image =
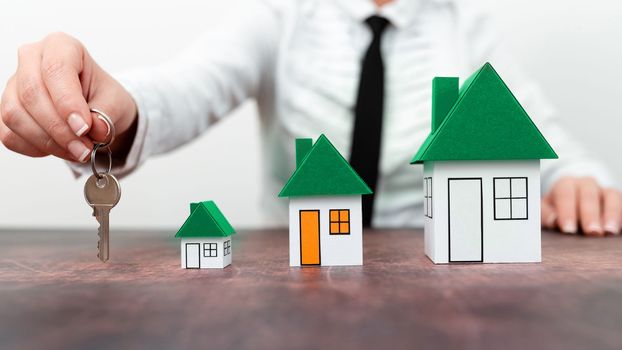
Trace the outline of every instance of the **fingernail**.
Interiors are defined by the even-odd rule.
[[[605,224],[605,231],[612,234],[619,235],[620,233],[620,224],[615,221],[611,221]]]
[[[98,118],[103,121],[107,128],[106,137],[109,136],[110,132],[111,132],[110,127],[108,123],[101,115],[98,115]]]
[[[88,126],[84,120],[79,114],[75,113],[71,113],[68,118],[68,124],[69,124],[71,128],[78,137],[81,137],[88,130]]]
[[[576,234],[577,232],[577,227],[575,223],[571,222],[566,222],[568,223],[563,224],[561,228],[562,232],[570,234]]]
[[[592,223],[588,225],[586,229],[586,232],[590,234],[594,234],[598,235],[602,234],[602,228],[600,224],[596,223]]]
[[[90,152],[90,150],[81,142],[77,140],[73,140],[68,144],[68,148],[69,152],[73,155],[75,159],[82,163],[86,160],[86,158]]]

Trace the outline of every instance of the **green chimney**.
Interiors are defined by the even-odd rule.
[[[459,79],[456,77],[434,77],[432,84],[432,132],[436,131],[441,124],[448,113],[457,101],[459,90]]]
[[[299,138],[301,139],[296,139],[296,168],[298,168],[302,162],[305,157],[311,149],[313,144],[313,142],[311,138]]]

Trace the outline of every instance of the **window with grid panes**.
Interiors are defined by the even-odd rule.
[[[232,241],[228,240],[223,243],[223,256],[226,256],[230,254],[231,252],[231,242]]]
[[[493,179],[494,205],[494,220],[528,220],[528,190],[526,177],[498,177]]]
[[[330,235],[345,235],[350,234],[350,209],[333,209],[329,211],[330,221]]]
[[[217,257],[217,243],[204,243],[203,246],[204,257]]]
[[[424,216],[429,217],[427,218],[432,218],[432,210],[433,206],[432,201],[432,178],[430,177],[425,177],[424,180],[424,201],[423,205],[424,209]]]

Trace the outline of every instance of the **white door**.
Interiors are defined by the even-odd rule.
[[[448,206],[449,262],[483,262],[483,256],[482,193],[482,178],[450,178],[448,181],[449,192],[448,193]]]
[[[200,244],[198,243],[186,243],[185,249],[186,257],[186,268],[200,268]]]

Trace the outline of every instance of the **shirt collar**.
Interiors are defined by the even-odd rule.
[[[411,24],[417,15],[418,14],[419,6],[422,0],[394,0],[378,9],[372,0],[336,0],[341,8],[356,20],[362,22],[369,17],[373,15],[378,15],[387,18],[393,26],[400,28]]]

